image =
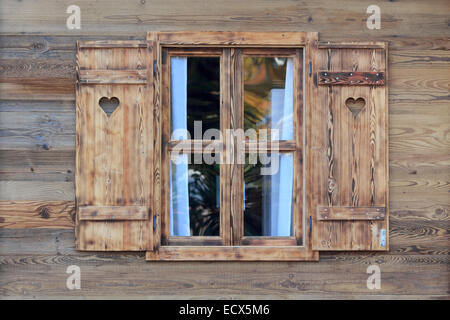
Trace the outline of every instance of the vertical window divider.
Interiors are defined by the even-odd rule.
[[[231,135],[230,140],[234,143],[231,147],[232,157],[232,164],[230,165],[231,175],[230,179],[231,187],[231,221],[232,243],[234,245],[240,245],[240,243],[244,233],[244,227],[243,206],[244,202],[243,195],[243,173],[244,165],[238,162],[239,158],[239,153],[244,150],[236,150],[237,146],[241,146],[241,142],[237,141],[238,137],[235,135]],[[231,128],[234,132],[238,129],[243,130],[244,126],[243,87],[243,65],[242,50],[238,48],[231,48],[231,103],[230,108],[231,114]]]
[[[231,199],[232,197],[230,185],[231,181],[231,169],[230,160],[233,144],[228,134],[231,127],[231,79],[230,74],[232,74],[231,57],[231,51],[234,49],[224,48],[220,64],[220,99],[221,103],[220,108],[220,129],[222,137],[222,147],[220,169],[220,234],[225,245],[229,246],[232,244],[231,221]]]

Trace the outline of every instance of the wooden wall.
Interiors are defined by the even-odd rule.
[[[73,1],[0,0],[0,298],[71,298],[75,297],[206,298],[401,298],[449,298],[450,269],[449,264],[450,92],[450,2],[446,0],[422,1],[337,1],[193,0],[74,1],[81,9],[81,30],[67,30],[66,25],[66,9]],[[330,41],[356,40],[390,40],[390,97],[390,237],[391,249],[389,253],[322,253],[319,263],[248,263],[238,262],[222,263],[208,262],[202,263],[146,262],[143,254],[80,253],[75,251],[73,224],[75,137],[75,41],[81,39],[144,39],[147,30],[270,31],[319,31],[321,40]],[[366,268],[372,264],[379,264],[382,274],[381,290],[366,289]],[[66,287],[66,267],[74,264],[81,267],[81,290],[69,291]],[[381,30],[366,29],[366,8],[372,4],[381,6]]]

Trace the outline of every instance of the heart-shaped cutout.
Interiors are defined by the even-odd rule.
[[[116,110],[120,103],[119,99],[116,97],[107,98],[109,97],[103,97],[99,99],[99,104],[102,109],[108,117]]]
[[[352,113],[355,118],[356,118],[359,113],[363,110],[366,104],[365,100],[362,98],[361,97],[355,100],[354,98],[350,97],[345,102],[345,103],[347,107]]]

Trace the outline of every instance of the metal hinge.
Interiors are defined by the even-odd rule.
[[[153,75],[155,78],[156,74],[156,71],[157,61],[156,58],[153,62]]]
[[[153,218],[153,231],[157,230],[156,229],[156,215],[154,215]]]
[[[312,230],[312,218],[313,217],[309,216],[309,230],[310,234]]]
[[[309,71],[308,72],[310,78],[312,74],[312,64],[310,60],[309,65],[309,70],[308,68]]]

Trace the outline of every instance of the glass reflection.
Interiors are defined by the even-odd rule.
[[[284,57],[254,57],[248,56],[244,58],[244,130],[255,129],[258,139],[266,139],[265,135],[262,136],[261,129],[267,129],[267,140],[293,140],[293,59]]]
[[[246,156],[246,163],[244,167],[244,236],[292,236],[293,188],[293,154],[289,153],[277,154],[268,154],[268,158],[262,161],[259,157],[255,164],[250,164],[249,155]],[[262,174],[261,169],[269,167],[269,165],[274,167],[270,174]]]
[[[210,165],[204,164],[187,164],[187,159],[188,155],[172,155],[170,175],[171,175],[170,183],[170,234],[173,236],[220,236],[220,210],[219,206],[220,200],[220,168],[219,164]]]

